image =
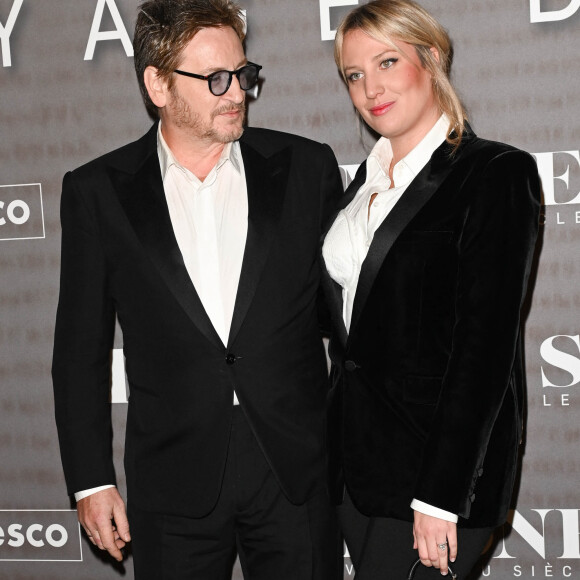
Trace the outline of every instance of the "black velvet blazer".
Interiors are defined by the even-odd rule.
[[[460,516],[459,525],[474,527],[492,526],[505,521],[513,487],[522,432],[522,415],[525,387],[520,326],[520,311],[526,290],[538,228],[541,190],[536,164],[529,154],[504,144],[483,140],[468,131],[454,156],[447,142],[439,147],[376,232],[360,274],[348,337],[343,323],[341,289],[324,271],[323,279],[334,325],[330,347],[333,386],[330,394],[329,437],[331,489],[336,503],[342,499],[345,484],[358,510],[367,515],[386,516],[412,521],[411,499],[415,498]],[[365,180],[367,165],[363,163],[347,191],[342,206],[348,204]]]

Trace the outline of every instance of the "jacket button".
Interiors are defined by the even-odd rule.
[[[351,372],[356,370],[357,366],[355,362],[351,360],[347,360],[346,362],[345,360],[344,366],[346,370]]]
[[[471,495],[470,500],[473,503],[475,500],[475,493]]]
[[[229,365],[233,365],[236,361],[236,356],[232,353],[228,353],[226,356],[226,363]]]

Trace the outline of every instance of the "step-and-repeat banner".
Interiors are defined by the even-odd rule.
[[[118,566],[93,548],[79,532],[74,508],[65,492],[54,423],[50,369],[53,330],[58,291],[60,238],[59,201],[63,173],[105,152],[140,137],[151,125],[141,102],[133,68],[132,32],[139,0],[0,0],[0,579],[68,580],[133,579],[130,561]],[[488,549],[479,578],[580,578],[580,33],[580,0],[423,0],[423,4],[448,28],[455,47],[454,81],[467,107],[471,123],[478,135],[513,144],[534,154],[542,177],[545,204],[530,297],[526,305],[527,427],[521,473],[511,519]],[[358,2],[350,0],[241,0],[248,22],[247,55],[263,66],[260,93],[249,104],[249,124],[298,133],[330,144],[336,153],[346,186],[373,144],[373,136],[360,130],[346,91],[336,71],[332,56],[334,31],[343,15]],[[121,334],[117,333],[113,362],[114,442],[120,489],[124,492],[122,461],[126,401]],[[345,579],[354,577],[349,557],[345,554]],[[237,566],[233,578],[242,578]]]

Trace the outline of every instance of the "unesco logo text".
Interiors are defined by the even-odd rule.
[[[41,183],[31,184],[0,185],[0,240],[16,240],[45,238]]]
[[[76,510],[0,510],[0,561],[83,561],[80,534],[80,526],[78,522]]]

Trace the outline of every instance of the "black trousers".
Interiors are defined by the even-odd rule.
[[[417,550],[413,549],[413,523],[405,521],[380,517],[368,517],[360,513],[353,504],[349,496],[345,493],[345,502],[338,509],[339,519],[354,568],[356,580],[406,580],[409,569],[418,556]],[[476,563],[492,533],[494,528],[480,528],[474,529],[458,528],[458,555],[455,563],[451,563],[452,570],[458,575],[458,580],[465,580]],[[414,580],[434,580],[443,578],[438,569],[421,565],[416,569]]]
[[[132,550],[136,580],[231,580],[233,565],[238,552],[245,580],[342,580],[343,568],[342,547],[335,510],[324,491],[300,506],[291,504],[283,494],[240,408],[235,407],[225,474],[218,502],[210,514],[201,518],[192,518],[147,512],[133,508],[129,500],[128,512],[132,538]]]

